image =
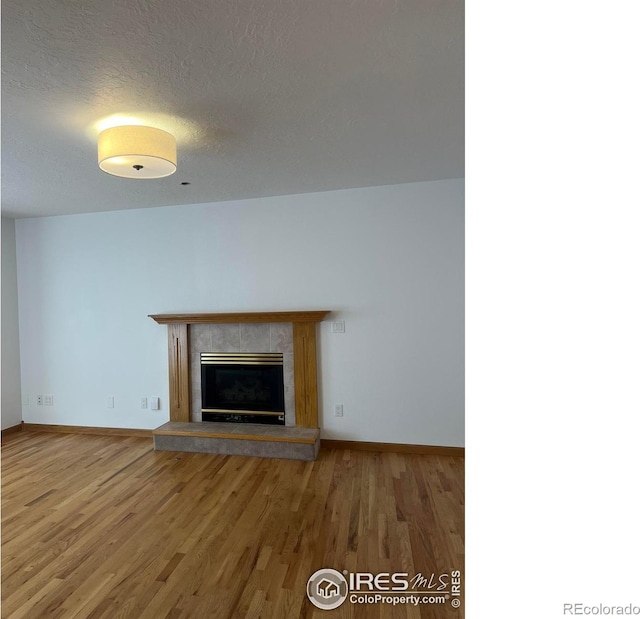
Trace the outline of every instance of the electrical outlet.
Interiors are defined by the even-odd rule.
[[[345,322],[343,321],[339,321],[337,322],[333,322],[332,325],[332,332],[335,333],[345,333]]]
[[[53,396],[51,395],[45,395],[44,398],[44,405],[47,406],[53,406],[54,402],[53,401]]]
[[[336,404],[334,410],[334,416],[337,417],[343,417],[343,405],[341,404]]]
[[[146,397],[142,397],[141,400],[141,409],[147,409],[148,407],[148,401]]]
[[[42,406],[43,404],[43,396],[41,395],[37,395],[37,400],[36,398],[37,404],[37,405]]]
[[[107,396],[107,408],[114,408],[114,396]]]

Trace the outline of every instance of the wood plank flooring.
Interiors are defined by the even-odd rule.
[[[2,618],[168,619],[245,617],[326,619],[339,618],[463,618],[463,606],[353,605],[349,600],[333,611],[318,610],[306,598],[306,583],[312,572],[324,567],[353,571],[435,574],[462,570],[464,592],[464,459],[450,457],[322,449],[315,463],[204,454],[153,451],[151,440],[145,438],[21,432],[5,438],[2,453]]]

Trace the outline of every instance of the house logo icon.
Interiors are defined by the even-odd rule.
[[[341,573],[333,569],[326,568],[316,571],[309,579],[307,585],[307,595],[310,601],[317,607],[324,610],[331,610],[340,606],[347,599],[348,587],[346,579]]]

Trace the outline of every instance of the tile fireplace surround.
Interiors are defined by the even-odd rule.
[[[293,449],[299,433],[308,444],[311,429],[313,434],[316,454],[319,443],[316,326],[330,311],[308,311],[231,313],[167,314],[149,315],[159,324],[166,324],[168,328],[169,402],[170,422],[155,431],[156,439],[168,440],[166,436],[184,437],[190,428],[199,436],[198,444],[202,446],[203,432],[211,436],[211,451],[219,454],[220,437],[227,425],[243,426],[243,439],[251,434],[251,424],[235,424],[201,423],[199,361],[199,352],[280,352],[284,353],[285,409],[285,426],[280,426],[283,435],[278,439]],[[266,456],[277,457],[274,452],[266,447],[264,429],[256,432],[255,446],[258,451],[263,443]],[[237,428],[230,431],[228,444],[239,445]],[[191,452],[197,449],[185,448]]]

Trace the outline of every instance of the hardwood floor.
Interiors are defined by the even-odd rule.
[[[322,449],[316,463],[175,452],[154,452],[150,438],[21,432],[6,437],[2,449],[2,618],[176,619],[222,617],[339,618],[463,617],[463,610],[447,604],[431,605],[352,604],[348,599],[338,608],[329,612],[315,608],[306,597],[308,576],[320,568],[367,572],[446,573],[461,569],[464,594],[464,459],[449,457]]]

